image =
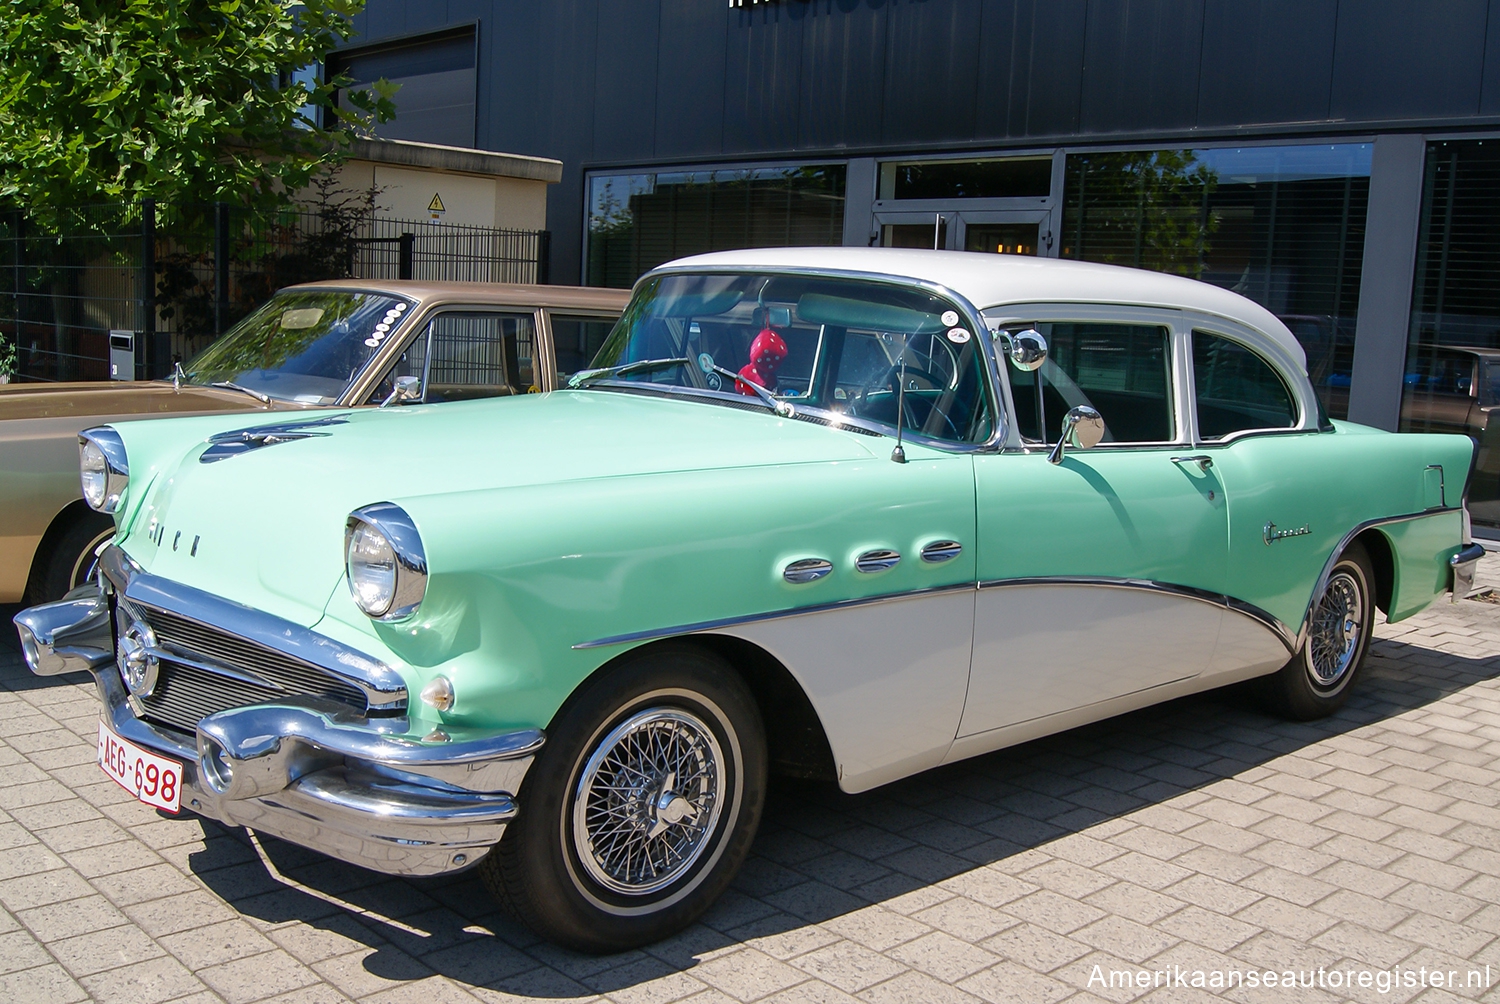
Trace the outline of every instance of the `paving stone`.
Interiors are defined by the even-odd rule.
[[[1200,968],[1422,965],[1460,971],[1487,960],[1500,977],[1500,648],[1500,608],[1466,601],[1377,628],[1369,671],[1344,711],[1323,723],[1280,723],[1257,712],[1234,691],[1189,698],[943,769],[853,798],[819,785],[774,783],[764,829],[743,875],[698,926],[649,950],[600,959],[561,951],[502,917],[470,876],[408,881],[370,874],[266,838],[267,857],[310,892],[277,883],[243,833],[197,818],[165,819],[99,775],[90,744],[97,710],[88,684],[31,679],[0,643],[0,738],[0,811],[0,1000],[283,1000],[288,1004],[609,999],[620,1004],[761,1002],[974,1004],[979,1001],[1285,1004],[1288,991],[1158,986],[1142,991],[1088,985],[1092,966]],[[1399,1004],[1479,998],[1479,990],[1422,988],[1384,994],[1361,989],[1296,991],[1297,1001]]]

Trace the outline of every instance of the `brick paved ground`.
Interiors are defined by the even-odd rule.
[[[167,818],[132,801],[94,766],[95,696],[82,682],[31,679],[9,648],[0,657],[0,1001],[421,1001],[604,998],[624,1004],[677,1001],[943,1002],[1282,1001],[1500,999],[1500,989],[1227,990],[1108,988],[1089,978],[1098,971],[1433,968],[1464,972],[1487,964],[1500,985],[1500,605],[1466,601],[1381,630],[1366,676],[1346,712],[1323,724],[1291,725],[1260,715],[1236,692],[1191,698],[937,771],[855,798],[819,786],[778,785],[753,858],[731,894],[687,934],[647,951],[607,958],[579,957],[540,943],[494,911],[475,878],[396,881],[193,818]]]

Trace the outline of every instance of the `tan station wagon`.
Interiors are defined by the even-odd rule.
[[[78,470],[78,433],[88,427],[127,419],[239,411],[249,412],[377,405],[409,400],[429,402],[541,392],[558,387],[559,376],[585,367],[624,308],[629,291],[573,287],[471,283],[341,280],[285,288],[178,371],[173,379],[144,382],[34,383],[0,386],[0,603],[52,601],[89,578],[97,547],[114,532],[112,519],[89,509],[81,499]]]

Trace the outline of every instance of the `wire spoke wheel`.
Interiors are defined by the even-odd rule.
[[[581,772],[572,805],[573,836],[581,864],[595,882],[621,895],[643,896],[662,890],[690,871],[711,842],[725,799],[725,758],[713,731],[692,713],[676,708],[652,708],[631,716],[603,737]]]
[[[1340,569],[1330,579],[1325,592],[1312,616],[1307,644],[1307,666],[1314,685],[1323,688],[1333,687],[1347,674],[1360,650],[1365,620],[1363,591],[1351,573]]]

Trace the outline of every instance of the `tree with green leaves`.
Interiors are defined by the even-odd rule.
[[[306,71],[353,34],[351,18],[364,6],[359,0],[0,0],[0,201],[19,208],[45,230],[61,230],[77,206],[154,199],[164,203],[225,201],[258,209],[274,208],[345,156],[351,137],[394,115],[393,86],[382,81],[358,91],[344,78],[316,80]],[[343,128],[325,129],[319,108]]]

